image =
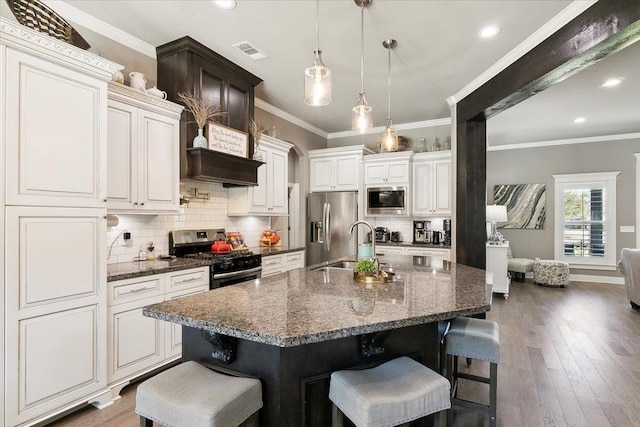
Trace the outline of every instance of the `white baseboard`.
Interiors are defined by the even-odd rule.
[[[624,277],[602,276],[590,275],[574,274],[570,274],[570,281],[574,281],[589,282],[611,284],[620,285],[624,285]]]

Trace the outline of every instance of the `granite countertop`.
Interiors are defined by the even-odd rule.
[[[428,243],[414,243],[409,241],[405,242],[392,242],[388,242],[380,243],[376,243],[376,246],[390,246],[413,247],[425,248],[440,249],[451,249],[451,245],[439,244],[439,245]]]
[[[275,255],[280,254],[305,250],[305,247],[282,245],[284,246],[260,247],[250,247],[247,248],[255,254],[259,254],[263,256]]]
[[[479,269],[426,257],[396,256],[386,255],[386,265],[395,267],[397,281],[385,284],[367,285],[353,281],[352,271],[332,268],[314,271],[312,267],[293,270],[286,273],[213,290],[203,293],[148,306],[143,309],[146,316],[253,341],[281,347],[291,347],[334,339],[448,319],[461,315],[473,315],[490,310],[492,297],[491,286],[486,284],[486,271]]]
[[[205,260],[199,260],[179,258],[174,260],[168,259],[159,259],[151,261],[116,263],[107,265],[107,282],[163,273],[207,266],[212,262]]]

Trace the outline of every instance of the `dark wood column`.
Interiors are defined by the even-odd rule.
[[[457,262],[474,267],[485,268],[486,140],[486,119],[526,99],[635,42],[640,40],[640,2],[636,0],[608,0],[598,2],[457,104],[457,171],[456,252]]]

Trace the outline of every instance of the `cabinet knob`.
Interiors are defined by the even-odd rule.
[[[137,206],[139,204],[136,202],[134,202],[134,206]]]
[[[102,200],[104,201],[103,202],[107,203],[105,202],[107,202],[107,198],[106,198]]]
[[[143,202],[139,204],[142,206],[144,206],[144,202]]]

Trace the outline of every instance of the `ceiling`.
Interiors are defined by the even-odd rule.
[[[313,63],[313,51],[316,47],[316,2],[311,0],[238,0],[236,9],[228,11],[218,9],[209,1],[138,1],[66,0],[67,4],[90,14],[154,46],[160,45],[188,35],[264,80],[255,93],[260,99],[326,132],[350,130],[351,110],[357,101],[360,87],[360,8],[351,0],[321,0],[320,5],[320,43],[324,62],[332,71],[332,103],[323,107],[311,107],[303,103],[303,70]],[[392,118],[396,124],[446,118],[451,115],[445,98],[454,95],[570,4],[568,0],[514,1],[434,1],[374,0],[364,11],[365,54],[365,89],[368,102],[374,109],[374,126],[385,126],[387,114],[387,51],[382,45],[383,39],[394,38],[399,43],[392,53]],[[269,55],[267,59],[253,61],[231,45],[246,40]],[[479,30],[490,23],[503,29],[497,37],[485,40],[478,37]]]
[[[604,136],[609,140],[611,135],[636,134],[640,133],[640,43],[635,43],[534,96],[507,110],[489,119],[487,123],[487,137],[488,145],[493,147],[506,145],[545,142],[581,138],[590,138]],[[610,78],[622,78],[622,83],[614,87],[605,88],[601,85]],[[587,120],[582,123],[574,123],[574,119],[582,117]]]

